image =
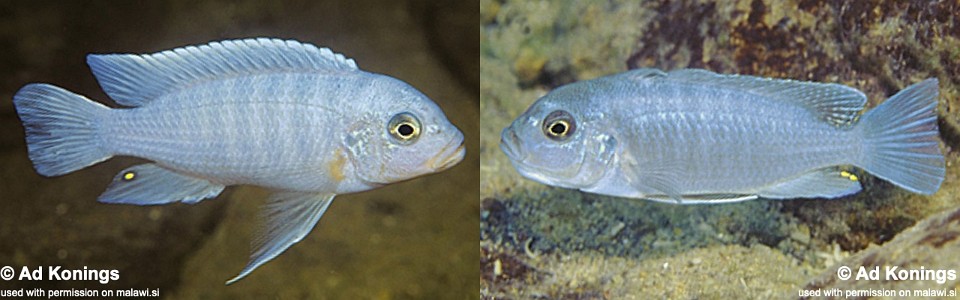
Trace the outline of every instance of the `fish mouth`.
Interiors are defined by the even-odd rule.
[[[509,128],[505,128],[501,135],[500,147],[503,152],[507,155],[510,160],[517,161],[522,161],[526,158],[519,149],[519,139],[515,132]]]
[[[501,150],[505,153],[516,171],[523,176],[534,181],[550,185],[556,185],[554,180],[544,175],[546,172],[538,168],[534,165],[530,165],[523,162],[527,159],[527,154],[519,149],[519,139],[515,132],[509,128],[502,131],[500,146]]]
[[[462,139],[457,143],[450,143],[443,148],[438,155],[430,159],[428,163],[435,172],[443,171],[452,167],[460,162],[464,159],[466,151],[465,150],[465,144]],[[456,147],[450,147],[455,144],[459,145]]]

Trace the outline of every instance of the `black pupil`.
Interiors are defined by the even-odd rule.
[[[551,133],[555,134],[556,135],[561,135],[565,133],[567,129],[565,124],[561,122],[555,122],[550,128]]]
[[[397,131],[400,135],[406,137],[413,134],[414,130],[412,126],[408,124],[402,124],[398,126]]]

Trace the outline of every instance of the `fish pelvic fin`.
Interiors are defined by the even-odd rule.
[[[899,92],[863,116],[861,129],[864,137],[861,161],[858,165],[874,175],[912,192],[929,195],[937,192],[945,176],[945,162],[939,146],[937,118],[936,112],[938,93],[938,79],[932,78],[910,86]]]
[[[260,266],[271,260],[305,237],[315,226],[332,202],[336,195],[331,193],[283,192],[278,192],[271,196],[263,212],[263,218],[266,224],[260,231],[253,244],[254,250],[246,267],[236,276],[226,282],[227,286],[243,278]]]
[[[643,199],[664,203],[684,205],[699,205],[720,204],[742,202],[757,199],[758,195],[734,194],[697,194],[695,195],[681,195],[680,198],[673,198],[669,196],[661,195],[652,195],[644,196]]]
[[[39,174],[46,176],[57,176],[67,174],[110,158],[112,154],[104,150],[101,144],[97,128],[102,116],[109,112],[109,108],[82,96],[53,85],[39,83],[26,85],[16,93],[13,100],[18,114],[24,125],[29,156]]]

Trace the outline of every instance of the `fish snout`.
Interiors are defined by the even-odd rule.
[[[519,138],[516,134],[512,127],[508,127],[502,132],[501,136],[500,147],[503,152],[512,160],[517,161],[522,161],[524,158],[521,153],[522,153],[519,149]]]

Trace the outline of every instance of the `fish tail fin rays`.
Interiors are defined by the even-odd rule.
[[[227,286],[234,283],[248,275],[258,267],[271,260],[305,237],[314,227],[332,202],[336,195],[331,193],[279,192],[271,196],[263,212],[263,216],[265,220],[265,225],[253,242],[254,250],[250,257],[250,261],[238,275],[226,282]]]
[[[102,148],[97,128],[102,116],[110,111],[108,107],[56,86],[45,84],[28,84],[17,92],[13,100],[20,118],[24,124],[29,155],[38,173],[44,176],[55,176],[67,174],[110,158],[113,155]]]
[[[909,86],[864,115],[862,122],[864,138],[863,154],[859,165],[870,173],[912,192],[930,195],[938,190],[945,177],[945,161],[939,147],[937,116],[936,112],[938,93],[938,81],[934,77]]]

